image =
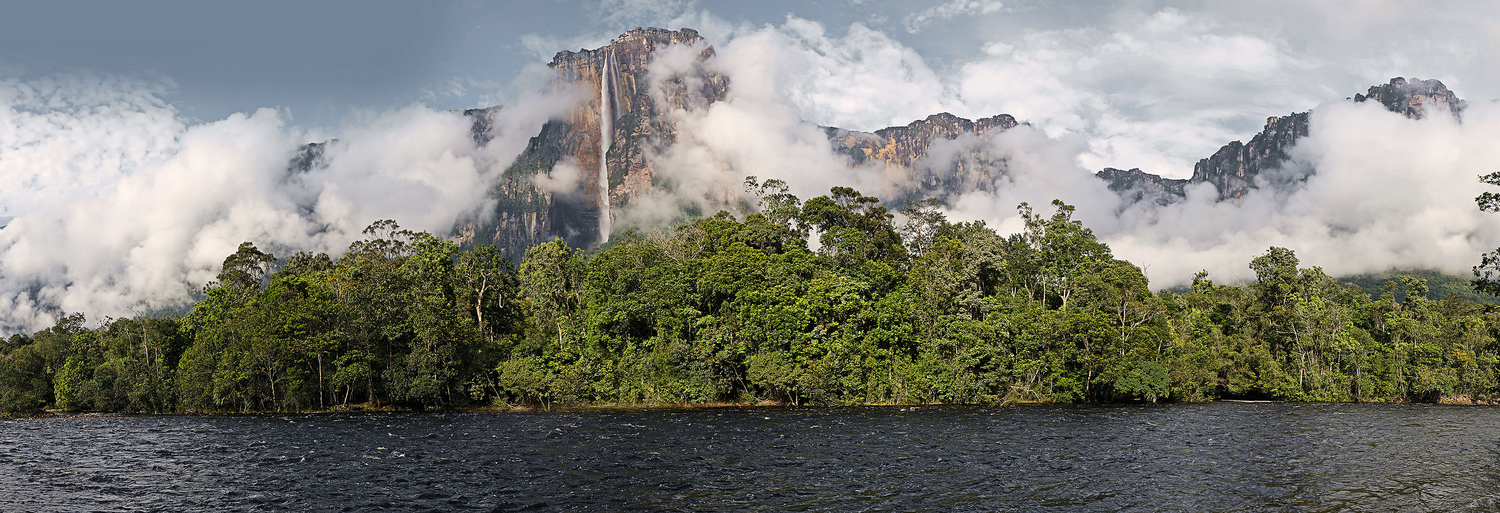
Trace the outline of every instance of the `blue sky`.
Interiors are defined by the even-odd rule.
[[[70,2],[11,3],[0,36],[0,76],[33,77],[61,71],[89,70],[167,81],[176,85],[164,96],[191,120],[210,121],[268,106],[285,107],[298,125],[332,126],[357,109],[383,109],[418,101],[436,108],[466,108],[510,99],[539,81],[533,67],[564,47],[546,48],[546,44],[598,44],[634,26],[688,25],[724,40],[736,31],[786,23],[790,16],[820,23],[832,34],[844,34],[854,23],[878,32],[919,54],[925,64],[941,76],[985,55],[987,44],[1015,44],[1030,38],[1079,36],[1088,31],[1117,31],[1168,8],[1219,26],[1220,34],[1248,34],[1282,45],[1295,57],[1334,72],[1325,86],[1339,94],[1393,72],[1447,77],[1473,96],[1496,96],[1497,87],[1479,64],[1494,60],[1495,7],[1486,3],[1450,3],[1439,11],[1387,2],[1245,2],[1147,1],[1121,2],[824,0],[820,1],[706,2],[609,0],[573,2],[539,0],[500,2]],[[1140,77],[1118,77],[1121,90]]]
[[[597,45],[633,26],[691,26],[720,41],[759,27],[785,25],[790,17],[816,22],[837,37],[858,23],[915,52],[940,78],[950,80],[960,67],[981,59],[993,45],[1046,45],[1093,37],[1089,33],[1125,32],[1151,15],[1170,9],[1213,27],[1206,34],[1245,35],[1275,44],[1285,59],[1303,64],[1266,70],[1265,87],[1282,87],[1288,73],[1320,81],[1326,96],[1349,95],[1391,73],[1445,78],[1471,97],[1500,97],[1490,64],[1495,59],[1496,3],[1452,2],[1440,10],[1393,2],[1254,2],[1144,1],[1122,2],[951,0],[912,1],[850,0],[738,2],[688,2],[674,0],[374,2],[31,2],[10,4],[0,39],[0,76],[29,77],[83,70],[119,74],[171,84],[165,96],[189,121],[210,121],[263,107],[284,107],[297,125],[332,127],[353,112],[419,102],[443,110],[507,102],[544,79],[534,67],[565,45]],[[1152,75],[1182,81],[1180,70],[1142,69],[1139,76],[1123,75],[1098,79],[1089,86],[1105,94],[1132,94],[1130,83],[1156,83]],[[1323,99],[1304,88],[1288,92],[1306,103]],[[1170,91],[1162,91],[1159,101],[1173,101]],[[1270,114],[1246,112],[1247,120]]]
[[[176,85],[166,97],[194,121],[210,121],[268,106],[286,107],[300,124],[331,126],[355,109],[379,109],[419,101],[436,108],[467,108],[512,98],[520,87],[535,85],[535,80],[514,83],[527,65],[543,63],[545,51],[526,46],[526,38],[565,42],[596,41],[636,26],[668,21],[694,6],[687,4],[641,4],[543,1],[499,2],[376,1],[350,2],[18,2],[6,7],[8,21],[0,32],[0,74],[22,77],[85,70],[170,81]],[[724,2],[711,10],[728,22],[758,25],[781,22],[790,12],[842,25],[868,19],[864,9],[829,2]]]
[[[914,54],[898,69],[868,69],[874,73],[928,73],[963,115],[978,116],[1009,112],[1058,133],[1080,133],[1101,147],[1099,164],[1146,167],[1167,175],[1181,174],[1183,164],[1229,135],[1254,133],[1264,118],[1347,96],[1396,75],[1443,79],[1467,98],[1500,98],[1497,3],[1453,2],[1440,9],[1403,2],[1054,1],[940,0],[910,1],[856,0],[721,2],[666,0],[375,2],[55,2],[10,4],[0,38],[0,78],[31,80],[63,73],[102,73],[159,84],[160,95],[188,123],[208,122],[264,107],[280,107],[292,123],[319,135],[335,130],[349,115],[419,103],[441,110],[505,104],[546,81],[544,62],[558,50],[600,45],[633,26],[693,27],[718,45],[767,27],[788,29],[794,20],[818,25],[832,45],[859,45],[849,34],[863,30],[878,34],[877,43]],[[1009,90],[1000,98],[957,98],[979,67],[1004,61],[1007,80],[1057,80],[1029,91]],[[1100,123],[1141,123],[1211,117],[1182,128],[1155,127],[1159,140],[1103,149],[1112,130]],[[807,108],[811,121],[869,130],[931,113],[880,105],[880,116],[853,119]],[[1202,131],[1203,140],[1176,141],[1175,150],[1160,148],[1173,132]],[[1149,35],[1139,33],[1165,14],[1174,24]],[[850,52],[849,48],[816,48],[820,41],[804,40],[814,52]],[[1078,63],[1105,60],[1082,72]],[[1046,103],[1069,103],[1047,111]]]

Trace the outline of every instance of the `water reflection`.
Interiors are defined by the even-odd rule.
[[[904,408],[619,410],[493,414],[411,414],[66,418],[0,422],[0,510],[400,510],[747,510],[972,511],[1439,510],[1495,511],[1500,472],[1500,408],[1423,405],[1261,404],[1220,403],[1206,405]]]

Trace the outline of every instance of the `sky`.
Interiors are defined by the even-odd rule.
[[[0,333],[40,328],[65,310],[117,315],[178,304],[213,277],[222,258],[247,239],[277,251],[341,251],[373,219],[401,219],[404,227],[444,233],[458,220],[492,211],[482,192],[546,120],[578,105],[576,99],[543,91],[555,52],[601,47],[626,30],[644,26],[697,29],[719,52],[712,65],[730,77],[731,96],[711,108],[677,115],[687,136],[655,162],[702,197],[749,174],[786,177],[803,197],[834,184],[855,184],[874,194],[886,192],[879,173],[854,170],[829,149],[819,125],[871,131],[946,111],[972,119],[1005,113],[1029,124],[990,139],[957,141],[1004,157],[1011,167],[986,190],[964,191],[945,210],[951,220],[985,220],[1002,231],[1017,229],[1016,203],[1065,199],[1118,255],[1142,266],[1157,287],[1181,284],[1200,268],[1229,281],[1247,279],[1244,263],[1271,244],[1287,246],[1334,274],[1416,267],[1464,273],[1481,252],[1500,244],[1500,227],[1469,203],[1483,188],[1472,178],[1500,166],[1500,108],[1500,2],[1218,1],[851,0],[730,2],[663,0],[536,1],[500,2],[53,2],[8,4],[0,28]],[[1169,177],[1188,177],[1194,164],[1231,140],[1248,140],[1271,117],[1313,110],[1313,134],[1295,148],[1287,171],[1312,173],[1299,190],[1218,204],[1202,189],[1175,206],[1121,205],[1091,174],[1104,167],[1137,168]],[[1462,123],[1441,115],[1414,122],[1344,100],[1396,76],[1440,80],[1470,103]],[[476,145],[456,109],[502,106],[491,144]],[[289,177],[285,164],[303,143],[330,140],[324,168]],[[616,213],[625,226],[652,218],[651,205],[679,205],[681,197],[662,197]]]
[[[871,30],[883,44],[912,54],[893,71],[915,76],[944,101],[919,106],[875,94],[863,115],[827,110],[807,112],[814,122],[870,130],[926,116],[934,106],[972,117],[1009,113],[1058,133],[1080,133],[1094,140],[1094,166],[1137,167],[1168,176],[1186,176],[1193,161],[1227,141],[1253,134],[1267,116],[1306,110],[1321,102],[1347,97],[1394,76],[1438,78],[1471,100],[1500,97],[1497,48],[1500,3],[1451,1],[1438,8],[1412,2],[1362,1],[1293,2],[939,0],[917,1],[850,0],[735,2],[643,0],[467,2],[43,2],[10,4],[0,37],[0,77],[43,77],[60,73],[105,73],[163,84],[162,97],[188,122],[208,122],[266,107],[283,108],[290,123],[308,128],[313,136],[331,132],[353,114],[419,103],[438,110],[484,107],[510,102],[546,81],[544,65],[557,50],[595,47],[636,26],[692,27],[719,45],[765,26],[787,26],[790,19],[816,23],[831,45],[855,43],[851,34]],[[867,73],[886,72],[870,58]]]

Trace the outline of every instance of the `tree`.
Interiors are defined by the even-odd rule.
[[[460,300],[473,315],[477,330],[490,340],[494,340],[496,336],[512,332],[520,314],[520,284],[515,266],[503,256],[500,249],[492,245],[483,245],[459,255],[455,271],[462,286]]]
[[[914,258],[919,257],[931,248],[937,234],[946,223],[946,218],[939,210],[941,203],[936,197],[927,199],[908,201],[901,211],[904,221],[899,233],[905,242],[908,253]]]
[[[757,205],[760,213],[772,224],[783,226],[790,230],[794,229],[793,224],[798,217],[802,208],[800,200],[796,196],[789,193],[788,185],[784,181],[776,179],[769,179],[764,182],[759,182],[755,176],[747,176],[744,182],[745,191],[758,198]]]
[[[520,280],[523,292],[534,302],[532,310],[541,323],[557,326],[560,345],[563,337],[563,324],[578,309],[582,290],[583,258],[582,251],[571,248],[560,237],[554,240],[534,246],[528,250],[520,269]]]
[[[1500,296],[1500,247],[1496,250],[1483,254],[1480,265],[1474,267],[1472,271],[1475,278],[1471,283],[1475,290],[1482,293],[1496,296]],[[1500,212],[1500,194],[1492,192],[1485,192],[1474,199],[1480,211],[1493,213]],[[1500,185],[1500,171],[1478,177],[1481,182],[1492,185]]]
[[[1155,403],[1157,399],[1166,397],[1170,392],[1170,380],[1166,366],[1154,361],[1140,361],[1114,383],[1116,390],[1127,395],[1145,398],[1149,402]]]
[[[237,251],[226,258],[223,263],[221,271],[217,277],[219,283],[235,287],[244,290],[258,289],[264,279],[269,273],[275,262],[275,257],[256,248],[252,242],[244,242],[238,247]]]
[[[1050,301],[1055,297],[1059,302],[1058,308],[1066,309],[1072,296],[1078,289],[1080,278],[1087,274],[1096,272],[1105,264],[1113,261],[1110,249],[1095,238],[1094,233],[1072,217],[1076,208],[1054,199],[1052,203],[1056,210],[1051,218],[1044,218],[1033,213],[1029,205],[1024,202],[1018,206],[1025,224],[1023,235],[1027,243],[1031,245],[1035,280],[1040,286],[1039,300],[1050,307]]]

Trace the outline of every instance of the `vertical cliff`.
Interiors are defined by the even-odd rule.
[[[1430,109],[1435,108],[1449,111],[1454,117],[1459,117],[1466,104],[1438,80],[1427,80],[1413,79],[1409,81],[1402,77],[1394,77],[1385,85],[1371,86],[1365,94],[1356,94],[1352,99],[1356,102],[1374,101],[1383,105],[1390,111],[1405,114],[1408,118],[1419,119]]]
[[[696,31],[636,28],[598,49],[558,52],[549,65],[555,72],[550,89],[580,88],[585,99],[563,117],[547,122],[491,191],[498,207],[493,218],[462,224],[457,230],[475,243],[493,243],[506,249],[513,259],[531,245],[561,235],[574,247],[586,247],[607,238],[599,229],[610,224],[600,219],[652,187],[652,167],[645,157],[648,150],[668,144],[675,138],[675,128],[667,110],[700,108],[725,97],[728,80],[701,65],[715,53]],[[534,176],[551,176],[558,163],[566,163],[581,171],[572,193],[551,191],[536,186]],[[671,48],[696,53],[697,65],[688,71],[659,69],[653,65],[660,53]],[[475,118],[475,138],[484,139],[493,111],[486,109],[466,112]]]
[[[858,166],[881,162],[888,168],[885,175],[898,196],[888,199],[897,200],[912,196],[944,196],[948,193],[989,189],[996,173],[1004,173],[1004,160],[988,153],[986,144],[978,144],[977,139],[1016,127],[1018,123],[1012,116],[1003,114],[972,121],[944,112],[902,126],[883,128],[872,133],[845,130],[831,127],[825,128],[836,151],[848,156],[851,165]],[[976,140],[947,149],[942,156],[931,156],[934,146],[945,140],[955,141],[966,134],[974,136]]]
[[[1309,113],[1304,112],[1282,117],[1268,117],[1265,127],[1247,144],[1234,141],[1222,147],[1213,155],[1198,162],[1188,183],[1212,183],[1218,188],[1220,201],[1241,198],[1255,187],[1255,178],[1265,171],[1279,167],[1287,158],[1287,150],[1299,139],[1309,134]]]
[[[555,73],[551,88],[578,90],[581,100],[566,116],[547,122],[489,193],[498,206],[490,217],[460,224],[455,230],[465,243],[495,243],[517,260],[528,246],[560,236],[576,247],[589,247],[607,238],[610,217],[634,199],[658,186],[650,155],[674,143],[678,134],[672,112],[702,109],[727,97],[728,81],[705,65],[715,52],[695,31],[637,28],[597,49],[558,52],[550,64]],[[999,115],[972,121],[945,112],[901,126],[866,132],[824,128],[834,150],[848,157],[849,167],[880,167],[890,189],[886,199],[893,202],[919,197],[946,197],[952,194],[995,188],[1008,165],[983,138],[1019,126],[1011,115]],[[1238,200],[1268,180],[1277,188],[1302,177],[1267,174],[1287,161],[1289,150],[1310,131],[1309,112],[1268,118],[1264,128],[1247,142],[1233,141],[1196,163],[1190,179],[1168,179],[1136,169],[1105,169],[1097,174],[1128,203],[1148,201],[1165,204],[1182,199],[1189,184],[1210,183],[1217,187],[1219,200]],[[1373,101],[1406,116],[1417,119],[1439,108],[1459,115],[1465,103],[1437,80],[1407,80],[1399,77],[1350,99],[1357,102]],[[494,108],[466,111],[474,119],[475,140],[486,141]],[[577,171],[575,183],[555,184],[560,164]],[[311,166],[320,148],[311,147],[296,165]],[[551,178],[551,190],[537,185],[538,176]],[[658,60],[671,51],[673,59]]]
[[[558,52],[550,64],[555,74],[550,88],[577,88],[583,101],[561,118],[548,121],[489,193],[497,207],[491,217],[462,223],[456,229],[458,238],[467,243],[492,243],[505,249],[510,258],[519,258],[528,246],[560,236],[576,247],[588,247],[604,239],[602,217],[616,213],[635,198],[657,186],[654,167],[647,156],[675,142],[677,134],[672,111],[701,109],[726,97],[729,81],[704,65],[715,51],[692,29],[637,28],[599,48]],[[899,197],[930,196],[991,187],[996,173],[1003,173],[1004,161],[986,154],[985,146],[963,136],[981,137],[1015,127],[1018,121],[1006,114],[972,121],[943,112],[901,127],[885,128],[872,133],[827,128],[833,148],[849,157],[851,166],[883,162]],[[535,177],[551,177],[561,163],[579,171],[576,183],[548,190],[538,186]],[[486,141],[495,108],[466,111],[474,119],[475,140]],[[695,64],[683,70],[680,57],[672,59],[674,68],[654,64],[666,52],[689,52]],[[941,157],[929,156],[935,145],[945,148]]]
[[[1220,201],[1241,199],[1256,187],[1256,180],[1267,172],[1281,167],[1288,157],[1288,150],[1300,139],[1309,135],[1309,113],[1303,112],[1281,117],[1269,117],[1263,130],[1247,143],[1234,141],[1222,147],[1211,156],[1201,160],[1195,165],[1192,177],[1180,182],[1137,170],[1126,172],[1111,168],[1098,172],[1097,176],[1110,184],[1110,188],[1120,193],[1129,201],[1138,201],[1150,197],[1163,204],[1182,198],[1186,185],[1211,182],[1217,188]],[[1391,111],[1418,120],[1433,109],[1445,110],[1458,117],[1466,104],[1438,80],[1405,79],[1397,76],[1385,84],[1370,87],[1366,94],[1358,94],[1350,99],[1356,102],[1374,101]]]

